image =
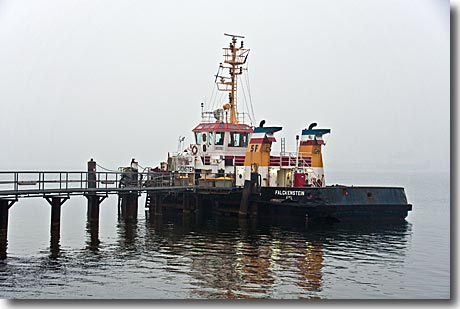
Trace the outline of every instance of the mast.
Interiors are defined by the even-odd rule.
[[[228,48],[223,48],[224,52],[224,63],[220,63],[219,71],[216,77],[217,90],[229,92],[229,103],[223,106],[226,111],[230,110],[230,119],[229,123],[234,124],[238,124],[237,95],[237,76],[242,74],[243,70],[243,66],[246,62],[250,50],[244,48],[244,44],[242,40],[240,42],[240,47],[237,46],[237,38],[243,39],[243,36],[228,34],[224,33],[224,35],[232,37],[231,43]],[[228,69],[229,76],[218,75],[221,69]]]

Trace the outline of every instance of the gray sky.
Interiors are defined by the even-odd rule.
[[[252,99],[257,120],[265,119],[268,125],[280,125],[284,128],[276,137],[286,137],[287,148],[295,151],[295,135],[312,122],[331,129],[324,155],[326,171],[419,170],[448,171],[449,165],[449,1],[431,0],[391,0],[211,1],[60,1],[44,0],[40,1],[4,0],[0,5],[0,170],[35,169],[85,169],[87,160],[92,157],[100,164],[109,168],[126,166],[133,156],[144,166],[155,166],[167,157],[167,151],[176,151],[178,135],[187,135],[187,144],[192,142],[191,129],[200,121],[200,102],[210,97],[215,73],[222,54],[221,48],[229,44],[224,32],[245,35],[245,46],[251,49],[249,64]],[[279,144],[272,148],[279,152]]]

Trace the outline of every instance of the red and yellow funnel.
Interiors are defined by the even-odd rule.
[[[330,129],[313,129],[318,124],[313,123],[306,129],[302,130],[302,134],[300,140],[298,151],[299,153],[299,157],[311,157],[311,170],[313,172],[309,174],[308,179],[311,184],[318,187],[325,186],[324,171],[323,161],[322,156],[322,146],[326,144],[323,139],[323,135],[330,133]]]

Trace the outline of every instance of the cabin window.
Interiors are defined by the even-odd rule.
[[[241,133],[231,132],[230,134],[230,138],[228,146],[233,147],[238,147],[239,145],[239,134]]]
[[[209,145],[213,144],[214,134],[214,132],[208,132],[208,143]]]
[[[224,143],[224,132],[216,132],[215,135],[215,145],[223,145]]]
[[[248,133],[240,132],[231,132],[230,135],[230,139],[228,145],[228,146],[233,147],[247,147],[248,145]]]
[[[202,136],[203,136],[201,132],[196,132],[195,135],[196,143],[197,145],[201,145],[202,143]]]
[[[248,145],[248,133],[241,133],[241,146],[243,147],[247,147]]]

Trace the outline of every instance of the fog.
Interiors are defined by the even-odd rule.
[[[156,166],[167,157],[168,152],[176,151],[179,136],[186,136],[186,144],[193,143],[191,130],[200,120],[200,103],[209,99],[214,85],[214,75],[222,58],[222,47],[228,46],[229,39],[224,32],[244,35],[245,47],[251,49],[248,62],[252,100],[257,121],[265,119],[267,125],[283,126],[276,138],[286,137],[287,149],[295,150],[295,136],[312,122],[318,122],[318,128],[331,128],[324,153],[325,171],[449,171],[449,90],[449,1],[429,0],[388,0],[214,1],[55,1],[49,0],[35,1],[7,0],[0,3],[0,170],[85,170],[88,159],[93,158],[101,165],[110,169],[128,165],[133,157],[143,166]],[[279,150],[279,142],[272,149]]]

